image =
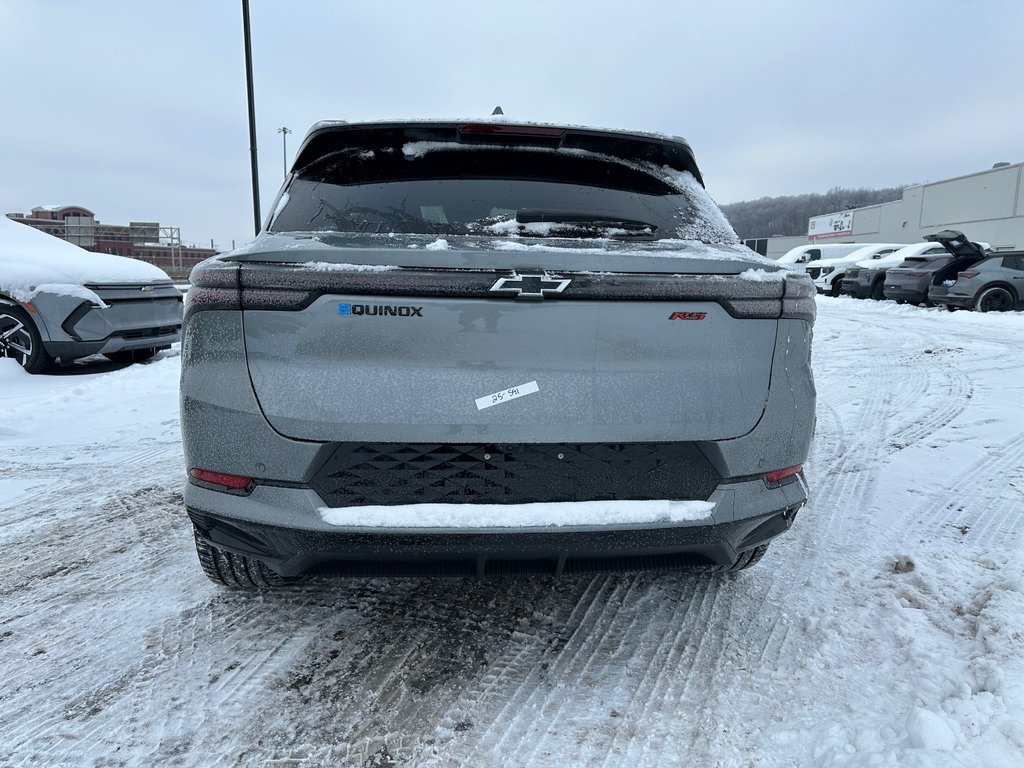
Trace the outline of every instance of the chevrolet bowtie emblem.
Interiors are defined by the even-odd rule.
[[[572,280],[546,274],[515,274],[499,278],[490,288],[490,292],[507,292],[514,293],[517,299],[543,299],[545,293],[562,293]]]

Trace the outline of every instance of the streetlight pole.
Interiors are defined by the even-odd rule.
[[[287,127],[282,127],[276,130],[277,132],[282,134],[283,146],[283,172],[285,177],[287,177],[287,159],[286,138],[288,134],[293,132]]]
[[[255,233],[257,236],[261,230],[256,133],[252,68],[251,42],[249,16],[249,0],[242,0],[243,28],[248,104],[248,112],[253,202],[253,209]]]

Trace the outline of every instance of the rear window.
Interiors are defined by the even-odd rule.
[[[553,237],[606,237],[648,239],[676,238],[714,243],[737,243],[736,235],[715,204],[690,173],[626,163],[578,151],[560,152],[523,148],[460,147],[432,146],[430,142],[413,142],[400,149],[345,149],[320,158],[296,173],[270,226],[271,231],[314,231]]]
[[[909,268],[928,269],[937,268],[949,263],[952,258],[949,254],[944,256],[925,256],[909,257],[899,266]]]

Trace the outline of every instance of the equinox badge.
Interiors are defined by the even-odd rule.
[[[490,287],[489,292],[508,292],[515,293],[515,299],[543,299],[545,293],[562,293],[572,280],[550,275],[546,273],[540,274],[518,274],[514,273],[510,276],[500,278]]]

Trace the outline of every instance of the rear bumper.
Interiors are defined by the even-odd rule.
[[[697,521],[608,525],[487,528],[397,528],[332,526],[321,518],[322,500],[311,488],[256,486],[248,496],[232,495],[190,483],[186,486],[185,503],[198,535],[219,548],[259,560],[286,577],[312,571],[348,575],[485,575],[503,573],[550,573],[681,567],[709,568],[732,565],[740,553],[786,532],[806,498],[802,482],[792,482],[770,489],[759,479],[722,483],[708,499],[716,504],[710,517]]]
[[[884,286],[884,294],[887,298],[898,301],[915,302],[923,302],[929,299],[926,291],[921,291],[900,287],[896,287]]]
[[[844,279],[841,284],[841,291],[843,294],[852,295],[858,298],[868,298],[871,293],[871,285],[862,283],[856,280],[852,280]]]
[[[290,576],[308,572],[350,576],[480,576],[510,574],[536,574],[559,575],[571,573],[678,568],[711,569],[733,565],[741,552],[765,543],[789,529],[800,504],[764,515],[728,523],[694,526],[609,527],[601,529],[513,529],[501,531],[341,530],[335,532],[311,531],[229,519],[188,509],[198,535],[217,547],[261,560],[280,574]]]
[[[970,308],[973,306],[974,296],[952,294],[936,295],[930,292],[927,299],[936,304],[949,305],[962,308]]]

